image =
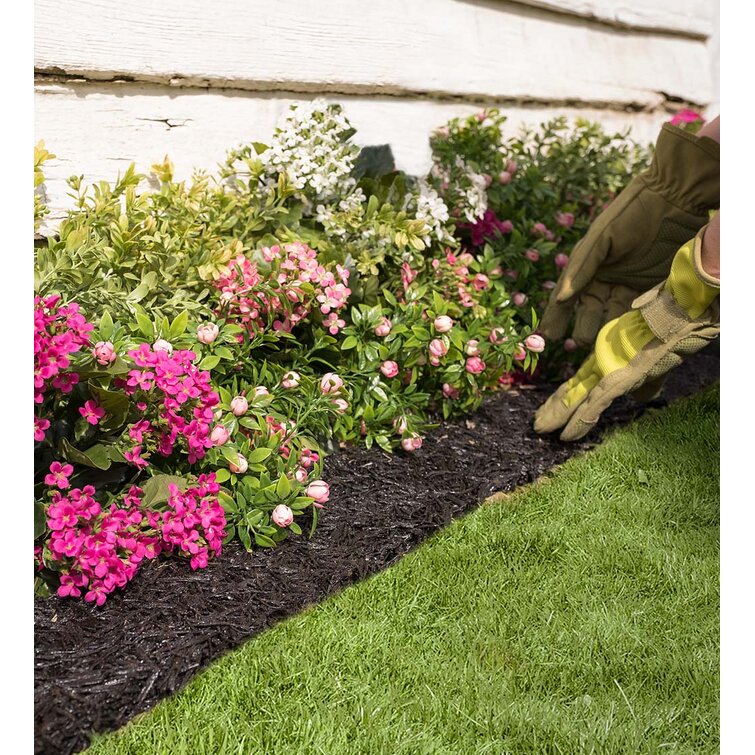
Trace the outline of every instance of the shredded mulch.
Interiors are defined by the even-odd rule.
[[[566,459],[595,445],[604,430],[629,422],[646,409],[627,397],[614,403],[593,434],[577,444],[561,444],[556,437],[538,437],[531,428],[533,414],[554,386],[540,386],[527,390],[521,388],[491,396],[476,413],[460,421],[444,423],[426,438],[423,447],[412,455],[350,447],[327,458],[323,477],[330,482],[331,496],[312,540],[294,536],[276,550],[248,553],[236,542],[225,547],[222,557],[203,570],[191,572],[186,561],[162,560],[145,566],[127,589],[112,595],[102,608],[56,597],[35,600],[35,753],[66,755],[87,748],[91,733],[113,730],[182,687],[203,667],[263,630],[350,585],[388,567],[440,529],[471,510],[493,493],[510,491],[532,481]],[[663,400],[653,402],[652,407],[695,392],[719,379],[719,351],[717,343],[692,357],[669,376]]]

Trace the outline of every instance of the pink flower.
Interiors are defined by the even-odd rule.
[[[435,330],[440,333],[445,333],[451,330],[454,324],[453,318],[445,315],[440,316],[436,317],[433,323]]]
[[[313,498],[314,505],[319,508],[329,500],[330,491],[328,483],[321,480],[313,480],[308,486],[305,491],[307,496]]]
[[[507,340],[505,329],[501,327],[491,329],[489,336],[489,339],[492,344],[496,344],[504,342]]]
[[[124,452],[124,458],[139,469],[148,467],[149,463],[141,457],[141,452],[142,448],[141,445],[137,445],[130,451]]]
[[[429,345],[429,350],[431,357],[436,357],[434,358],[439,359],[447,354],[448,350],[448,346],[440,339],[436,338],[431,341]]]
[[[210,433],[210,439],[213,445],[218,446],[224,445],[228,441],[230,434],[227,428],[221,424],[217,424]]]
[[[401,445],[404,451],[413,452],[421,448],[422,444],[422,439],[418,434],[413,434],[409,437],[405,438],[401,441]]]
[[[246,458],[241,454],[237,454],[238,458],[238,463],[229,462],[229,468],[232,473],[237,474],[243,474],[247,471],[248,467],[248,462]]]
[[[538,261],[540,257],[539,251],[533,248],[525,250],[524,256],[530,261],[534,263]]]
[[[510,159],[507,163],[506,168],[506,169],[512,176],[516,173],[518,169],[518,165],[515,161]]]
[[[514,360],[518,361],[522,361],[526,358],[527,354],[523,344],[518,342],[517,349],[513,356]]]
[[[545,347],[545,341],[543,337],[537,334],[532,334],[526,338],[524,344],[527,349],[532,352],[537,353],[542,352]]]
[[[344,414],[349,410],[349,405],[347,401],[341,398],[339,398],[332,401],[335,407],[338,414]]]
[[[337,312],[332,312],[324,319],[323,324],[332,335],[336,335],[346,324],[344,320],[339,318]]]
[[[567,229],[572,227],[575,221],[575,217],[573,213],[569,212],[560,212],[556,214],[556,220],[557,224]]]
[[[569,352],[573,352],[577,350],[577,344],[575,340],[571,338],[566,338],[563,344],[565,351]]]
[[[307,470],[302,467],[298,467],[295,472],[294,475],[296,481],[302,484],[306,481],[308,474]]]
[[[60,489],[65,489],[71,486],[68,479],[73,473],[73,467],[69,464],[62,464],[55,460],[50,466],[50,473],[45,476],[45,484],[49,486],[55,486]]]
[[[244,396],[238,395],[231,400],[230,405],[231,412],[237,417],[243,416],[247,411],[249,406],[248,401]]]
[[[569,261],[569,256],[563,253],[560,253],[555,256],[554,261],[555,264],[558,269],[564,269],[568,265]]]
[[[556,286],[557,285],[555,281],[551,280],[546,280],[541,284],[541,288],[544,290],[548,291],[553,290]]]
[[[90,425],[97,425],[99,421],[105,414],[105,410],[92,400],[88,400],[83,407],[80,407],[78,411],[87,421]]]
[[[518,270],[509,269],[505,271],[504,275],[512,280],[517,280],[518,276]]]
[[[512,301],[516,307],[520,307],[525,305],[527,301],[527,297],[524,293],[520,292],[516,292],[512,294]]]
[[[50,426],[50,421],[46,419],[35,416],[34,435],[35,442],[40,442],[44,440],[45,436],[45,432]]]
[[[113,344],[109,341],[98,341],[92,349],[92,354],[99,365],[106,366],[114,362],[117,357]]]
[[[512,175],[509,171],[505,170],[499,173],[498,179],[500,184],[505,185],[509,184],[512,179]]]
[[[395,361],[387,360],[381,364],[380,370],[383,375],[388,378],[392,378],[396,376],[399,371],[399,366]]]
[[[533,235],[538,236],[545,238],[550,241],[553,241],[554,235],[542,222],[538,222],[533,225],[531,232]]]
[[[477,339],[470,339],[467,343],[465,347],[465,352],[468,356],[475,357],[480,355],[479,342]]]
[[[484,183],[485,187],[488,188],[492,183],[492,178],[489,174],[485,173],[482,176]]]
[[[298,387],[300,383],[300,374],[294,371],[290,371],[284,374],[281,382],[281,386],[286,389],[292,389]]]
[[[683,109],[674,115],[669,122],[673,125],[677,125],[694,122],[699,120],[703,121],[703,116],[696,111],[689,109]]]
[[[264,397],[270,395],[269,390],[264,386],[258,386],[254,388],[253,395],[253,400]]]
[[[408,427],[407,420],[405,416],[395,417],[392,424],[395,432],[400,435],[406,432]]]
[[[444,383],[442,387],[442,392],[445,397],[452,400],[456,400],[460,397],[460,392],[458,388],[452,386],[448,383]]]
[[[465,367],[466,371],[472,374],[479,374],[483,372],[486,368],[486,363],[479,357],[475,356],[473,357],[469,357],[466,361]]]
[[[204,344],[211,344],[216,340],[219,334],[219,327],[214,323],[206,323],[197,327],[197,339]]]
[[[392,323],[387,317],[382,317],[380,321],[374,330],[375,334],[379,337],[384,337],[388,335],[391,331],[392,327]]]
[[[294,518],[293,511],[286,505],[280,504],[272,511],[272,519],[274,523],[283,528],[288,527],[293,522]]]
[[[327,373],[321,378],[320,385],[320,390],[323,395],[333,395],[338,394],[344,385],[343,381],[336,373]]]
[[[477,291],[481,291],[486,290],[489,286],[489,279],[485,274],[479,273],[475,275],[472,281],[472,284]]]
[[[165,352],[169,355],[172,355],[173,351],[173,347],[171,343],[164,339],[158,339],[153,345],[153,352]]]

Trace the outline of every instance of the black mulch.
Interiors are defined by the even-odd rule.
[[[351,448],[327,458],[324,476],[330,482],[332,495],[313,539],[292,538],[276,550],[247,553],[236,543],[226,546],[221,559],[193,574],[185,561],[161,561],[147,565],[126,590],[112,596],[103,608],[94,608],[81,602],[54,598],[35,601],[35,752],[53,755],[74,753],[88,746],[90,733],[113,730],[183,686],[201,669],[225,652],[279,621],[353,583],[386,568],[452,520],[473,509],[489,495],[528,483],[569,457],[596,444],[597,436],[569,445],[535,435],[531,428],[532,415],[553,386],[498,394],[489,398],[474,416],[436,428],[415,455]],[[719,346],[713,345],[682,365],[669,377],[663,402],[692,394],[719,378]],[[643,409],[630,399],[621,399],[605,414],[599,430],[632,421]]]

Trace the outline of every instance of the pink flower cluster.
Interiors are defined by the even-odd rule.
[[[349,271],[340,265],[335,265],[336,275],[318,262],[315,250],[299,241],[282,246],[276,245],[261,249],[264,264],[251,261],[242,254],[236,257],[229,273],[217,281],[216,285],[221,291],[221,301],[227,308],[227,316],[245,326],[251,334],[268,329],[290,331],[317,307],[323,315],[328,315],[325,325],[332,334],[337,333],[346,323],[336,315],[346,304],[351,291],[348,287]],[[275,293],[269,292],[267,284],[272,281],[277,282],[281,288]],[[306,283],[313,287],[313,293],[306,293],[302,287]]]
[[[458,224],[458,228],[462,230],[468,230],[470,233],[472,245],[478,247],[483,246],[486,241],[494,239],[499,235],[505,235],[511,233],[514,227],[510,220],[500,220],[492,209],[487,209],[482,218],[471,224]]]
[[[213,474],[199,476],[196,486],[180,491],[175,484],[169,485],[169,497],[166,510],[162,512],[147,511],[146,515],[150,525],[160,534],[162,549],[172,553],[178,551],[188,555],[192,570],[206,567],[211,556],[221,555],[226,523],[225,512],[217,497],[220,487]]]
[[[177,443],[182,440],[187,449],[189,462],[193,463],[205,456],[208,449],[215,445],[212,434],[215,429],[213,411],[221,399],[211,386],[210,372],[200,370],[193,363],[197,355],[189,350],[156,351],[145,343],[128,353],[137,368],[130,371],[125,382],[125,392],[137,399],[136,407],[145,413],[145,418],[128,428],[129,439],[135,443],[132,449],[124,454],[127,460],[139,468],[148,466],[143,452],[155,450],[164,457],[172,455]]]
[[[70,356],[89,343],[89,334],[94,328],[79,311],[79,306],[74,302],[60,307],[60,296],[52,295],[44,298],[37,296],[34,301],[34,404],[42,404],[47,392],[51,387],[63,393],[70,393],[80,378],[76,372],[65,372],[71,363]],[[49,420],[35,416],[35,441],[44,440],[45,432],[49,427]]]
[[[47,525],[51,531],[48,546],[52,561],[58,562],[61,575],[57,594],[62,597],[78,597],[85,591],[84,600],[102,605],[109,594],[117,588],[125,586],[136,574],[143,560],[155,558],[161,548],[159,540],[149,529],[145,514],[140,507],[142,490],[134,485],[123,497],[122,505],[113,504],[106,511],[94,497],[95,489],[91,486],[73,489],[64,496],[58,491],[53,492],[52,501],[47,510]]]

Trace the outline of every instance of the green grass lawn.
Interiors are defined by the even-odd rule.
[[[221,659],[176,695],[113,735],[97,738],[89,753],[179,754],[264,753],[382,754],[551,753],[718,753],[719,417],[717,388],[649,415],[527,489],[492,500],[442,532],[393,567],[272,629]]]

